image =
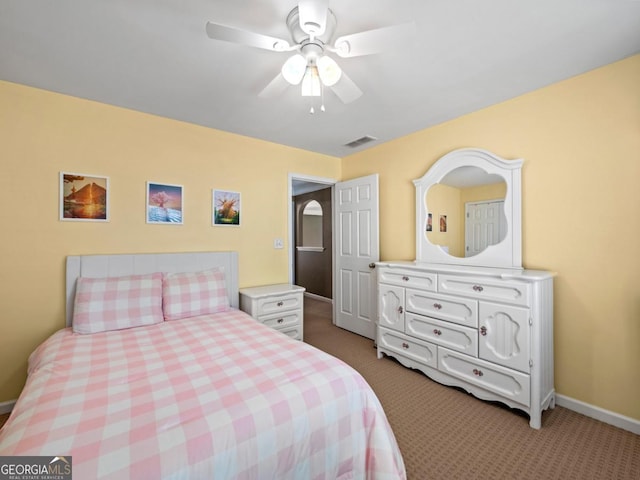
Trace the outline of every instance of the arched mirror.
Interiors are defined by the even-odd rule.
[[[323,212],[322,207],[319,202],[315,200],[311,200],[303,207],[301,218],[301,234],[300,247],[319,248],[323,248]]]
[[[485,151],[476,149],[462,149],[450,153],[439,159],[423,177],[414,181],[416,188],[416,213],[417,246],[416,261],[423,262],[498,267],[521,268],[521,179],[520,175],[522,160],[507,161]]]
[[[503,241],[506,236],[507,219],[504,213],[504,204],[506,193],[506,184],[502,176],[488,173],[477,167],[471,166],[463,166],[452,170],[437,184],[430,187],[427,193],[427,202],[432,218],[432,228],[427,230],[427,238],[430,243],[440,246],[451,255],[457,257],[469,257],[477,255],[489,246]],[[438,217],[433,225],[434,211]]]

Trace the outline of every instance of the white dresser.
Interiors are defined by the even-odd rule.
[[[246,312],[258,321],[291,337],[298,340],[303,340],[303,295],[305,288],[289,284],[276,284],[254,287],[243,288],[239,290],[240,296],[240,309]]]
[[[555,406],[553,374],[553,275],[549,272],[525,270],[516,271],[474,267],[461,267],[421,264],[413,262],[378,262],[377,266],[379,313],[377,340],[378,358],[384,354],[394,357],[405,366],[419,370],[440,383],[461,387],[480,398],[499,401],[530,414],[530,427],[541,428],[541,411]]]
[[[438,382],[462,388],[482,399],[497,401],[530,414],[530,427],[541,428],[542,410],[555,407],[553,333],[553,272],[522,269],[522,159],[506,160],[484,149],[463,148],[449,153],[437,160],[421,178],[414,180],[416,191],[416,262],[377,262],[378,298],[377,348],[379,359],[385,354],[394,357],[405,366],[419,370]]]

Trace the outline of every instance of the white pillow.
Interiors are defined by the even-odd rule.
[[[226,287],[224,271],[220,269],[213,269],[204,271],[180,273],[168,273],[164,275],[162,292],[164,319],[168,321],[225,311],[230,308]]]
[[[162,273],[149,274],[118,277],[96,278],[79,277],[77,281],[73,318],[73,332],[83,334],[88,334],[106,331],[117,330],[163,322],[162,305]]]

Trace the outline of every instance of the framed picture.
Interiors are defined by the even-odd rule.
[[[147,223],[158,224],[167,224],[178,225],[183,224],[183,202],[184,198],[183,191],[183,187],[179,185],[165,184],[151,182],[147,182],[146,209],[146,219]]]
[[[218,190],[214,189],[212,192],[212,209],[213,213],[212,224],[215,226],[240,226],[241,214],[241,194],[237,192],[222,190]]]
[[[428,213],[427,216],[426,230],[427,232],[431,232],[433,230],[432,225],[432,213]]]
[[[108,177],[63,172],[60,172],[60,187],[59,210],[60,220],[81,221],[99,221],[104,222],[109,221],[109,210],[108,206],[109,186],[109,181]]]
[[[439,220],[439,228],[440,232],[447,232],[447,215],[440,215]]]

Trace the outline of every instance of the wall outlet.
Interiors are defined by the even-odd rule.
[[[284,243],[283,239],[279,238],[275,238],[277,239],[274,239],[274,249],[283,249],[284,247]]]

